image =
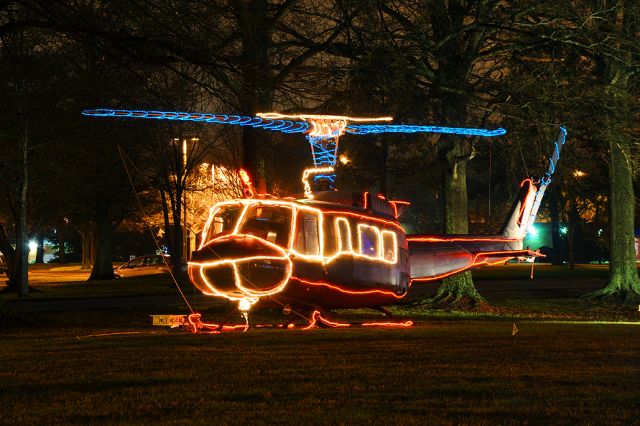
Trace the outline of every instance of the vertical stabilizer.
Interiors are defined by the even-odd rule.
[[[517,197],[501,230],[501,236],[515,240],[523,240],[526,234],[528,219],[532,211],[537,190],[536,186],[531,179],[526,179],[521,182],[519,191]],[[513,249],[519,249],[522,247],[513,247]]]

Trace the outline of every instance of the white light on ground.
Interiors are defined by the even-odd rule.
[[[246,312],[247,311],[250,309],[252,304],[250,299],[244,298],[241,301],[240,299],[239,307],[240,311]]]
[[[538,235],[538,231],[534,225],[529,225],[528,229],[527,230],[528,234],[529,234],[534,237]]]

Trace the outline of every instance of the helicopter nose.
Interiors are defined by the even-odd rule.
[[[234,300],[238,300],[248,297],[257,298],[277,293],[285,287],[291,274],[292,264],[285,251],[278,246],[260,238],[249,235],[232,235],[213,240],[199,250],[193,253],[192,258],[188,265],[189,276],[193,284],[205,294],[221,296]]]

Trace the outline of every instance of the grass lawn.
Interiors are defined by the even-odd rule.
[[[0,339],[0,397],[2,401],[1,424],[86,423],[195,423],[199,424],[274,423],[479,424],[509,423],[514,424],[635,424],[640,420],[640,329],[638,325],[528,322],[518,322],[519,333],[512,337],[512,321],[425,321],[411,329],[261,330],[213,335],[172,332],[154,332],[140,315],[100,312],[46,314],[36,317],[36,325],[3,330]],[[107,332],[140,332],[110,336],[87,336]]]
[[[414,319],[418,325],[409,329],[376,329],[252,330],[247,333],[195,334],[151,328],[148,315],[162,312],[145,310],[85,310],[29,313],[31,321],[0,327],[0,424],[101,423],[165,423],[200,424],[297,423],[328,424],[640,424],[640,313],[635,306],[605,305],[576,298],[583,292],[605,284],[606,267],[582,267],[577,270],[536,266],[537,280],[528,282],[530,264],[482,269],[475,276],[478,287],[496,309],[488,312],[427,311],[408,307],[393,308],[398,315]],[[48,298],[98,297],[102,295],[142,295],[149,291],[173,291],[158,277],[95,283],[40,284]],[[203,313],[205,321],[220,319],[225,309],[222,303]],[[372,314],[363,311],[337,312],[341,318],[359,319]],[[274,316],[277,312],[257,312],[256,318]],[[513,336],[514,322],[519,331]]]

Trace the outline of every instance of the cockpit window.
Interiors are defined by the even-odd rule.
[[[283,247],[288,247],[292,216],[292,209],[288,207],[268,205],[257,204],[249,206],[247,210],[242,224],[239,229],[238,233],[253,235]]]
[[[232,232],[242,211],[243,207],[242,205],[228,205],[220,208],[215,214],[212,220],[207,237],[207,241],[212,239],[217,236],[224,233],[228,234]]]

